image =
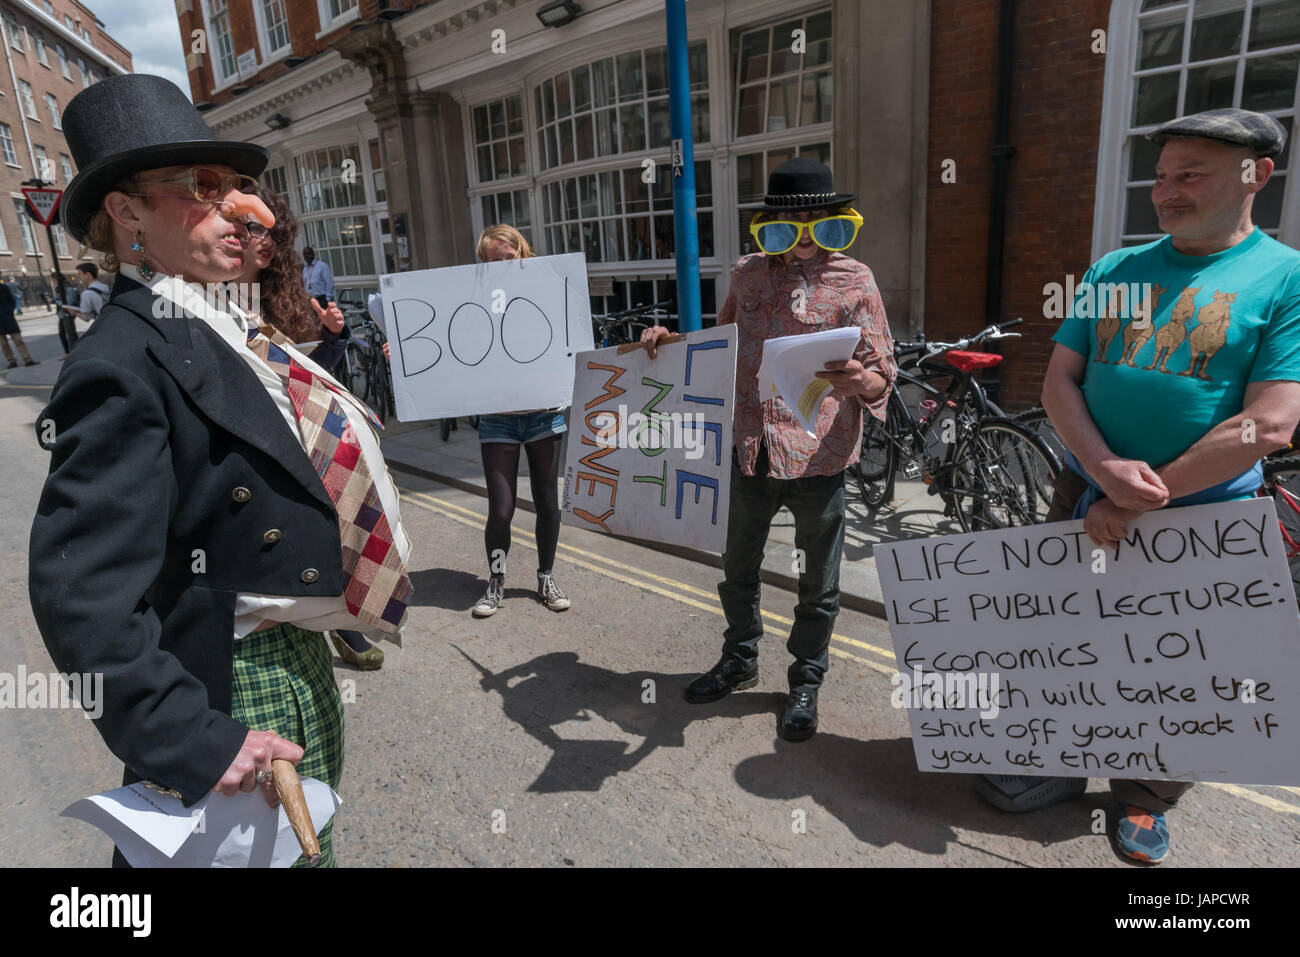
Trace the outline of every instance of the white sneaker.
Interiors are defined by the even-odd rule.
[[[538,596],[550,610],[558,612],[569,609],[571,605],[570,601],[558,587],[555,583],[552,575],[538,573]]]
[[[490,577],[487,592],[476,604],[472,610],[473,616],[482,618],[491,616],[497,611],[503,601],[504,593],[504,577],[494,575]]]

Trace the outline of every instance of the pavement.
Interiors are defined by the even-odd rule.
[[[873,552],[876,544],[962,531],[954,518],[945,518],[941,499],[928,494],[928,487],[919,481],[905,481],[900,478],[896,484],[894,501],[882,506],[873,518],[861,502],[856,484],[851,478],[846,485],[846,531],[840,579],[841,606],[883,617],[884,605]],[[386,426],[383,448],[389,467],[485,497],[487,492],[476,432],[463,417],[446,442],[442,440],[438,422],[403,423],[392,421]],[[784,589],[797,591],[798,577],[793,571],[794,521],[788,510],[783,508],[773,521],[763,563],[762,581]],[[719,554],[655,542],[628,539],[640,545],[720,569],[722,563]],[[526,458],[521,456],[518,491],[520,507],[534,512]]]

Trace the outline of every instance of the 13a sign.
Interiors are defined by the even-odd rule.
[[[63,191],[56,189],[43,189],[24,187],[22,191],[26,197],[28,204],[33,216],[43,225],[51,225],[57,212]]]

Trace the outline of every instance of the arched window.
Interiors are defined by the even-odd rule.
[[[1169,119],[1214,108],[1239,107],[1276,117],[1288,131],[1288,142],[1270,182],[1254,199],[1254,222],[1269,234],[1292,245],[1300,245],[1300,188],[1291,188],[1292,138],[1300,77],[1300,4],[1293,0],[1114,0],[1111,10],[1100,142],[1092,259],[1121,246],[1141,244],[1161,236],[1150,198],[1158,150],[1144,135]]]

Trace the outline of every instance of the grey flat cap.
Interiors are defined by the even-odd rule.
[[[1202,112],[1169,121],[1146,135],[1149,140],[1162,147],[1171,136],[1203,137],[1250,148],[1266,156],[1273,156],[1280,152],[1286,141],[1286,131],[1278,121],[1261,113],[1235,108],[1222,108]]]

